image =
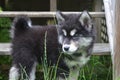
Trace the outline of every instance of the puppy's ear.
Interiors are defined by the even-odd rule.
[[[67,17],[59,11],[57,11],[56,14],[56,16],[58,24],[64,21],[65,21],[65,17]]]
[[[87,11],[83,11],[80,16],[79,19],[79,21],[83,27],[84,27],[89,31],[91,31],[92,27],[92,20],[90,15]]]

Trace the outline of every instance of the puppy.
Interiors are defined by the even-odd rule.
[[[58,13],[56,17],[57,17],[58,25],[57,29],[58,33],[58,38],[59,42],[62,46],[62,50],[64,53],[64,61],[66,65],[67,65],[70,70],[69,76],[68,80],[77,80],[77,79],[79,75],[79,71],[80,67],[81,67],[88,62],[89,59],[92,52],[93,47],[95,39],[95,31],[94,27],[92,23],[92,19],[90,15],[87,11],[83,11],[80,15],[71,14],[69,15],[65,15],[61,13]]]
[[[52,25],[44,26],[36,26],[31,24],[31,22],[30,18],[24,15],[20,16],[18,16],[14,19],[12,27],[12,52],[11,50],[13,60],[9,75],[9,80],[19,80],[20,75],[22,72],[21,73],[21,68],[24,68],[29,80],[35,80],[35,76],[36,66],[39,62],[41,65],[46,55],[46,60],[48,65],[51,66],[57,66],[57,70],[56,74],[58,78],[57,79],[61,80],[66,78],[69,80],[77,80],[77,79],[79,75],[79,70],[81,66],[82,66],[89,60],[92,50],[95,37],[94,28],[92,22],[92,20],[90,15],[87,11],[83,11],[82,13],[78,15],[76,14],[71,14],[67,15],[60,13],[62,12],[57,12],[56,16],[58,24],[56,25],[50,26]]]

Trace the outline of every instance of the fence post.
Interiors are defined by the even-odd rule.
[[[101,42],[101,18],[95,18],[95,25],[97,32],[97,40],[95,41],[100,42]],[[97,11],[101,12],[102,8],[102,0],[95,0],[94,3],[94,9],[97,13]]]
[[[113,70],[114,74],[113,72],[114,75],[113,76],[114,80],[120,80],[120,0],[115,0],[114,11],[114,26],[115,24],[114,29],[115,27],[114,31],[115,29],[114,33],[115,31],[114,42],[114,49],[113,62]]]
[[[56,11],[57,9],[57,0],[50,0],[50,11]]]

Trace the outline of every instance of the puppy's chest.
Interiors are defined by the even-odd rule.
[[[87,58],[85,54],[80,55],[82,56],[77,56],[65,57],[64,60],[67,65],[69,68],[76,67],[81,67],[88,62],[88,61],[90,57],[88,56]]]

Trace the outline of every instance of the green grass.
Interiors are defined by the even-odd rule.
[[[44,80],[56,80],[57,79],[56,74],[58,66],[59,60],[61,56],[61,54],[59,57],[57,61],[57,64],[53,66],[49,66],[47,60],[47,52],[46,43],[47,31],[45,34],[44,47],[44,56],[42,60],[43,61],[42,64],[43,69],[42,67],[44,74],[43,72],[44,76]]]
[[[78,80],[112,80],[112,68],[111,64],[112,66],[110,59],[112,58],[109,56],[92,56],[89,62],[88,61],[88,65],[87,63],[82,69],[81,67],[79,78]],[[42,68],[41,68],[44,73],[43,72],[44,80],[57,80],[56,77],[56,73],[57,67],[55,66],[49,66],[46,61],[44,57],[42,65]],[[23,70],[23,74],[25,74],[25,72],[24,68],[22,68]],[[21,80],[28,80],[25,78],[23,79],[22,77]],[[39,80],[39,78],[35,79],[38,80]],[[104,61],[101,61],[102,60]],[[26,76],[27,78],[27,75]]]
[[[112,68],[111,57],[109,56],[92,56],[89,62],[87,62],[89,63],[85,65],[80,71],[80,73],[79,80],[112,80]]]
[[[9,42],[10,40],[10,34],[9,33],[11,24],[11,20],[8,18],[0,18],[0,42]]]
[[[47,60],[47,54],[46,43],[47,31],[45,34],[44,47],[44,56],[42,60],[42,65],[43,69],[42,67],[44,74],[43,72],[44,76],[44,80],[56,80],[56,67],[52,66],[54,67],[49,66]]]

